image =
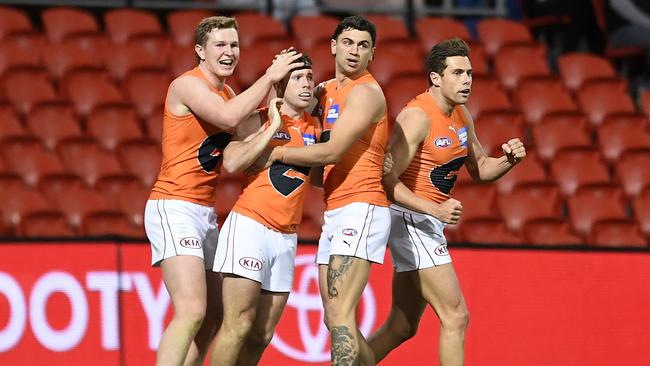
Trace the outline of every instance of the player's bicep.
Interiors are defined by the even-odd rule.
[[[409,108],[401,111],[397,118],[389,145],[389,150],[393,159],[393,166],[391,173],[398,176],[408,167],[419,146],[425,139],[428,132],[427,128],[429,123],[427,116],[422,110],[415,108]]]
[[[245,121],[241,123],[236,127],[234,136],[233,137],[233,141],[249,141],[253,138],[258,134],[264,130],[264,125],[262,121],[262,115],[266,113],[263,111],[256,111],[249,115]]]
[[[173,82],[172,87],[180,102],[184,105],[194,114],[198,117],[212,124],[222,128],[228,128],[227,117],[225,112],[227,108],[225,100],[219,95],[211,91],[207,85],[199,79],[195,77],[184,77],[178,79]]]

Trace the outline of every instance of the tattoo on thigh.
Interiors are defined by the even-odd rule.
[[[332,255],[330,258],[327,273],[327,277],[328,295],[330,299],[338,296],[338,292],[337,285],[339,285],[342,280],[342,278],[347,272],[352,263],[352,257],[346,256],[341,256]]]
[[[354,366],[359,365],[358,352],[355,348],[354,345],[356,341],[353,337],[347,326],[337,326],[331,328],[331,352],[332,365],[343,366]]]

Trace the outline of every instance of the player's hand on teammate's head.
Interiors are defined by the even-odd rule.
[[[502,149],[508,161],[513,165],[518,163],[526,157],[526,151],[524,145],[518,138],[515,138],[510,140],[502,145]]]
[[[275,56],[271,66],[266,70],[266,74],[274,84],[282,80],[288,73],[297,68],[304,66],[304,62],[293,62],[302,57],[302,53],[299,53],[293,49],[289,49],[286,53],[281,53]]]
[[[449,198],[449,199],[437,205],[437,206],[432,215],[438,219],[442,222],[448,224],[457,224],[459,221],[463,210],[461,202],[453,198]]]
[[[391,152],[386,152],[384,157],[384,161],[382,169],[382,176],[385,176],[389,174],[392,170],[394,163]]]

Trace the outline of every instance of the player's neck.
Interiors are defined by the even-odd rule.
[[[217,76],[214,72],[209,69],[205,62],[199,63],[199,67],[210,84],[214,86],[217,90],[221,90],[225,84],[226,78]]]
[[[358,72],[351,74],[346,74],[341,71],[337,70],[336,71],[335,76],[337,83],[338,87],[342,87],[346,85],[350,82],[355,80],[361,77],[365,74],[367,70],[365,69]]]
[[[280,108],[280,112],[284,115],[285,115],[291,119],[295,120],[301,118],[304,112],[304,109],[294,107],[290,105],[286,102],[283,102]]]
[[[430,86],[428,93],[433,97],[434,101],[441,112],[445,115],[449,117],[452,113],[456,105],[452,103],[446,98],[442,94],[436,87]]]

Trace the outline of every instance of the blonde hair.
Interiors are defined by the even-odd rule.
[[[219,16],[211,16],[213,17],[204,18],[197,26],[195,33],[195,44],[205,47],[207,42],[208,34],[214,29],[225,29],[232,28],[236,30],[238,29],[238,25],[235,19],[231,17]],[[201,59],[198,54],[195,54],[198,63],[200,63]]]

